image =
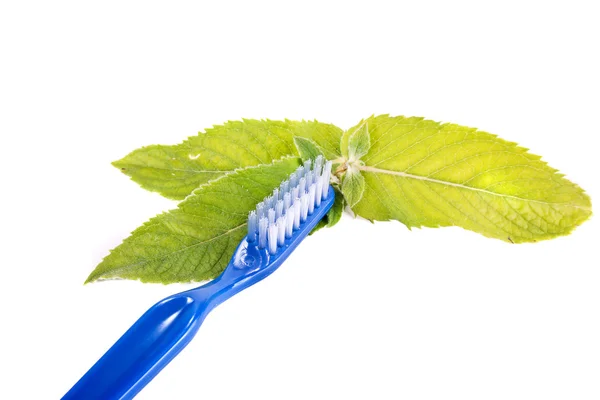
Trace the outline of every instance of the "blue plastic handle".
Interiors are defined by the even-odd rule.
[[[94,400],[131,399],[157,375],[193,338],[208,313],[215,307],[235,294],[263,279],[275,271],[326,214],[334,203],[334,191],[330,186],[328,198],[321,203],[293,235],[274,255],[270,255],[266,249],[258,249],[256,242],[250,243],[245,239],[240,243],[229,264],[220,276],[203,286],[168,297],[153,306],[120,338],[72,388],[62,399],[69,400],[77,399]]]

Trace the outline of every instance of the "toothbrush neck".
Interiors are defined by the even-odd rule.
[[[230,263],[222,274],[212,281],[198,288],[192,289],[185,293],[196,301],[205,304],[205,315],[217,306],[234,295],[252,284],[250,278],[254,275],[259,272],[259,268],[253,271],[241,270],[231,264]]]

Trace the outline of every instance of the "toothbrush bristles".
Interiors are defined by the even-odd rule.
[[[306,182],[306,187],[310,187],[310,186],[313,182],[314,175],[312,171],[307,171],[306,176],[305,174]]]
[[[286,219],[284,216],[280,216],[277,221],[277,245],[282,247],[285,241],[285,231]]]
[[[259,202],[256,207],[256,211],[257,219],[260,220],[261,218],[265,216],[265,206],[264,202]]]
[[[309,205],[308,202],[309,198],[307,193],[304,193],[301,197],[300,199],[301,203],[301,222],[305,222],[307,218],[308,214]]]
[[[304,170],[307,172],[311,170],[311,166],[312,162],[309,158],[309,160],[306,160],[303,165],[304,166]]]
[[[285,219],[286,217],[285,224],[285,237],[289,239],[290,238],[292,237],[293,231],[294,217],[294,213],[290,211],[290,209],[287,210],[291,212],[286,212]]]
[[[301,200],[297,197],[293,205],[294,221],[293,226],[294,230],[298,230],[300,226],[301,206]]]
[[[271,208],[270,208],[267,213],[267,217],[269,225],[271,225],[275,223],[275,219],[276,213],[275,209]]]
[[[265,248],[267,243],[267,235],[268,221],[266,217],[262,217],[259,221],[258,234],[258,242],[259,248]]]
[[[306,178],[304,177],[300,179],[298,187],[299,189],[299,193],[300,195],[304,193],[306,190],[307,185]]]
[[[283,215],[283,212],[284,204],[283,200],[278,200],[275,206],[275,218],[278,219]]]
[[[309,195],[308,208],[308,214],[311,216],[314,211],[315,205],[316,186],[317,185],[313,184],[309,187],[308,197]]]
[[[270,224],[268,230],[268,250],[270,254],[275,254],[277,250],[277,238],[278,228],[276,224]]]
[[[250,212],[248,216],[248,226],[247,241],[251,243],[256,241],[259,248],[266,249],[272,255],[277,254],[277,248],[285,245],[285,241],[293,236],[294,231],[300,229],[301,224],[306,221],[329,195],[329,184],[332,162],[325,160],[320,154],[313,161],[307,160],[299,167],[268,196],[261,202],[257,204],[256,209]]]
[[[316,189],[315,204],[318,208],[320,206],[322,198],[323,182],[323,180],[321,176],[319,179],[318,177],[316,184]]]
[[[255,211],[251,211],[248,218],[248,233],[247,238],[248,242],[253,242],[256,240],[257,222],[257,215]]]
[[[280,194],[279,198],[282,199],[285,193],[287,193],[289,190],[290,182],[291,181],[287,180],[283,182],[282,182],[280,186]]]
[[[283,210],[288,210],[291,205],[291,194],[288,192],[284,194],[283,199]]]
[[[289,184],[288,190],[285,191],[288,192],[290,187],[291,188],[294,187],[298,184],[298,180],[297,173],[295,172],[291,174],[289,178]]]
[[[329,184],[332,165],[332,161],[326,161],[325,166],[323,172],[323,181],[324,185],[323,186],[322,198],[323,200],[327,198],[329,193]]]

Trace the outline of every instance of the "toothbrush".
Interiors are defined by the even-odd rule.
[[[275,271],[332,207],[335,194],[329,183],[332,161],[325,161],[321,155],[312,162],[308,159],[262,202],[248,215],[248,233],[239,245],[228,265],[218,277],[202,286],[163,299],[150,308],[96,363],[64,396],[64,400],[83,399],[88,400],[131,399],[137,394],[189,343],[210,311],[233,295],[263,279]]]

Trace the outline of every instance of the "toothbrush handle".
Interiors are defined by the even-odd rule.
[[[160,301],[147,311],[103,356],[71,389],[63,398],[63,400],[83,399],[88,400],[131,399],[155,376],[186,346],[196,333],[207,313],[205,302],[195,300],[183,292]]]

